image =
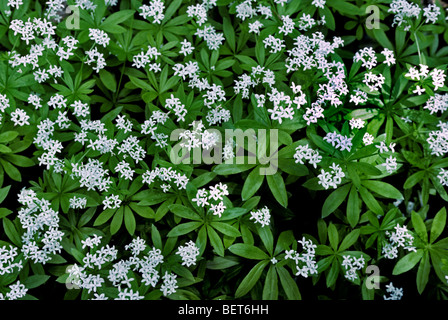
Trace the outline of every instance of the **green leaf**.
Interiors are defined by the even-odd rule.
[[[7,175],[12,179],[16,181],[21,182],[21,175],[19,170],[9,162],[6,161],[0,158],[0,162],[4,169]]]
[[[205,185],[210,182],[215,178],[217,174],[214,172],[206,172],[191,180],[190,183],[191,183],[197,188],[199,188]]]
[[[203,224],[200,222],[192,221],[194,222],[188,222],[178,225],[172,229],[170,231],[167,235],[169,237],[175,237],[186,234],[196,229]]]
[[[253,267],[242,281],[238,287],[235,294],[235,298],[239,298],[243,296],[249,292],[258,281],[264,269],[269,262],[270,261],[260,261]]]
[[[247,178],[244,183],[241,194],[243,202],[251,198],[258,190],[261,186],[264,180],[264,175],[259,174],[259,167],[255,167],[249,174]]]
[[[328,236],[330,244],[330,245],[334,251],[337,251],[338,244],[339,242],[339,237],[337,227],[332,223],[331,222],[328,228]]]
[[[392,199],[403,199],[403,196],[400,191],[391,185],[391,184],[380,181],[374,180],[364,180],[362,183],[363,185],[372,191],[384,197]]]
[[[268,270],[265,282],[263,289],[262,298],[264,300],[277,300],[278,298],[278,279],[277,272],[275,267],[276,266],[271,264],[269,270]]]
[[[13,211],[6,208],[0,208],[0,219],[1,219],[7,216],[13,212]]]
[[[419,294],[422,294],[427,284],[429,279],[429,275],[431,267],[429,256],[429,253],[426,251],[423,257],[420,262],[417,274],[416,283],[417,281],[417,287]]]
[[[266,176],[268,184],[269,187],[272,193],[275,198],[282,206],[286,208],[288,205],[288,198],[284,181],[280,173],[281,172],[277,172],[273,175],[268,175]]]
[[[46,282],[50,277],[49,275],[31,275],[33,276],[29,276],[23,283],[27,289],[32,289],[38,287]]]
[[[385,214],[382,208],[374,197],[365,187],[361,186],[359,189],[359,193],[360,193],[362,199],[368,208],[376,214],[381,215]]]
[[[419,248],[416,252],[412,252],[408,254],[399,260],[395,266],[392,273],[393,275],[397,275],[401,274],[410,270],[419,262],[423,255],[424,251],[420,249]]]
[[[236,255],[249,259],[262,260],[266,259],[270,259],[268,255],[263,251],[259,248],[252,245],[241,243],[237,243],[229,247],[229,251]]]
[[[123,221],[124,211],[124,207],[119,207],[115,214],[114,215],[110,225],[110,231],[112,235],[113,235],[118,232],[121,227]]]
[[[150,219],[154,219],[155,218],[155,214],[153,209],[151,207],[147,206],[141,206],[134,202],[130,202],[129,205],[131,209],[139,215],[144,218]]]
[[[339,267],[338,263],[336,259],[333,260],[333,261],[330,269],[326,276],[326,284],[328,288],[332,287],[335,283],[338,277],[339,273]]]
[[[0,143],[7,143],[15,139],[19,134],[17,131],[7,131],[0,134]]]
[[[266,249],[271,256],[273,254],[274,246],[274,241],[271,229],[267,226],[261,227],[262,226],[257,226],[257,231]]]
[[[4,219],[3,217],[3,228],[7,237],[10,239],[13,244],[20,247],[22,242],[20,237],[12,221],[5,217]]]
[[[285,292],[286,295],[289,300],[301,300],[301,295],[298,287],[297,284],[286,269],[283,267],[277,267],[277,271],[282,287]]]
[[[406,179],[406,180],[403,187],[405,189],[410,189],[423,179],[425,175],[425,171],[417,171]]]
[[[221,218],[217,217],[218,216],[213,216],[212,220],[214,220],[216,219],[220,221],[227,221],[241,216],[247,213],[248,211],[248,209],[240,207],[234,207],[232,208],[226,209],[221,216]]]
[[[344,251],[356,243],[360,234],[360,229],[356,229],[352,231],[343,239],[343,240],[340,245],[338,251]]]
[[[231,256],[227,257],[214,256],[212,260],[207,261],[207,269],[216,270],[221,270],[229,268],[239,264],[239,262],[235,258]]]
[[[157,228],[153,223],[151,226],[151,239],[155,248],[160,249],[162,249],[163,245],[162,246],[162,241],[160,233]]]
[[[95,219],[94,226],[98,226],[103,224],[109,220],[114,214],[117,210],[118,209],[111,209],[109,208],[105,210]]]
[[[375,27],[372,31],[375,38],[382,47],[387,48],[391,50],[395,49],[394,48],[393,44],[390,41],[384,31],[385,30],[379,29],[375,29]]]
[[[129,206],[125,206],[124,209],[124,218],[125,226],[130,235],[133,235],[135,231],[136,225],[136,221],[133,213],[130,207]]]
[[[234,29],[230,21],[227,17],[224,17],[223,20],[223,32],[227,43],[233,52],[235,51],[235,44],[236,46],[235,39],[235,34]]]
[[[360,210],[360,205],[359,196],[355,186],[353,185],[352,185],[348,198],[346,211],[347,213],[347,219],[349,223],[352,228],[356,226],[359,220]]]
[[[99,76],[102,82],[107,89],[113,92],[115,92],[117,88],[117,83],[114,75],[108,71],[104,69],[101,69],[99,73]]]
[[[422,218],[417,212],[413,211],[411,214],[411,218],[414,229],[417,234],[424,243],[428,243],[428,237],[426,227],[424,222]]]
[[[113,13],[107,17],[104,21],[100,26],[100,28],[106,31],[109,31],[112,27],[117,25],[129,19],[134,15],[135,11],[133,10],[120,10],[120,11]]]
[[[347,184],[343,186],[338,188],[329,195],[326,199],[322,207],[322,218],[326,217],[335,211],[343,202],[347,196],[350,190],[351,186],[350,184]]]
[[[176,215],[176,216],[190,220],[201,221],[202,219],[198,214],[189,208],[179,204],[173,204],[169,206],[170,211]]]
[[[446,220],[447,216],[446,209],[444,206],[436,215],[433,220],[432,223],[430,234],[430,243],[433,244],[442,233],[445,228]]]
[[[228,224],[223,222],[218,222],[214,221],[210,223],[211,226],[220,232],[230,237],[237,237],[241,236],[241,235],[237,228],[234,227]]]
[[[207,225],[207,233],[211,244],[214,249],[219,256],[224,256],[224,247],[221,239],[217,232],[209,225]]]
[[[230,175],[240,173],[248,170],[254,167],[256,165],[254,164],[228,164],[224,163],[216,166],[213,170],[216,174],[221,175]]]
[[[2,203],[4,201],[8,194],[11,187],[11,185],[4,187],[0,189],[0,203]]]

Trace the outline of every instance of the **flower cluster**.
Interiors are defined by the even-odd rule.
[[[92,252],[87,252],[84,257],[82,266],[72,265],[68,270],[68,276],[67,281],[76,287],[86,289],[88,293],[94,293],[94,300],[100,299],[105,300],[112,298],[116,300],[139,300],[145,297],[140,295],[139,291],[135,291],[133,284],[138,281],[147,286],[156,287],[160,279],[159,270],[164,261],[164,258],[160,249],[153,248],[149,249],[145,241],[138,237],[133,239],[129,244],[125,246],[125,250],[131,251],[131,258],[118,260],[117,249],[108,245],[100,246],[102,236],[95,236],[83,240],[83,245],[89,247]],[[160,289],[165,296],[175,292],[177,282],[171,273],[171,278],[165,274]],[[106,283],[118,289],[118,291],[115,296],[109,292],[102,290]],[[107,267],[107,274],[98,273],[98,270]],[[140,281],[134,276],[134,272],[138,272]]]
[[[341,151],[346,150],[350,152],[352,145],[352,139],[336,132],[330,132],[326,134],[326,135],[323,139],[332,145],[332,146]]]
[[[409,251],[416,251],[416,249],[413,245],[413,241],[414,237],[409,231],[406,226],[401,226],[397,224],[394,228],[395,232],[386,231],[386,235],[388,236],[388,241],[383,246],[382,253],[386,258],[391,259],[397,258],[398,254],[398,249],[401,247]]]
[[[266,226],[270,224],[270,220],[271,216],[269,208],[266,205],[264,208],[250,212],[251,215],[250,220],[254,219],[256,223],[262,224],[261,225],[262,227]]]
[[[197,257],[200,254],[199,249],[194,242],[190,240],[190,241],[185,244],[185,246],[179,246],[177,251],[176,254],[180,255],[182,259],[182,265],[186,265],[188,267],[192,265],[196,265]]]
[[[0,295],[0,300],[17,300],[24,297],[27,294],[28,290],[20,281],[18,281],[14,284],[9,285],[9,290],[6,294],[6,298],[1,292]]]
[[[205,188],[198,189],[196,197],[191,200],[196,203],[196,205],[200,207],[204,207],[209,206],[209,210],[212,211],[212,214],[221,217],[222,213],[225,211],[226,207],[224,203],[224,196],[227,196],[229,193],[227,186],[228,185],[220,183],[213,186],[210,186],[209,191]]]
[[[64,234],[59,228],[59,216],[57,211],[53,210],[49,201],[45,199],[40,199],[33,190],[23,188],[18,196],[18,202],[24,206],[18,211],[18,217],[22,226],[25,231],[21,237],[23,245],[21,249],[24,254],[24,258],[32,260],[35,263],[40,263],[44,264],[50,260],[53,254],[60,253],[62,248],[61,242]]]
[[[143,183],[147,183],[149,186],[153,183],[156,178],[163,182],[161,186],[164,193],[171,189],[170,183],[174,183],[179,190],[186,189],[186,186],[189,181],[188,177],[185,175],[177,172],[171,167],[167,168],[161,167],[157,167],[152,170],[146,170],[142,175]]]
[[[344,277],[351,281],[354,281],[359,278],[357,271],[361,270],[365,265],[365,260],[363,256],[357,258],[353,256],[349,255],[344,255],[342,265],[342,266],[346,269]]]
[[[318,163],[320,163],[322,159],[322,157],[317,150],[312,150],[314,149],[310,148],[308,144],[304,145],[300,145],[295,149],[296,151],[294,155],[293,156],[295,160],[296,163],[304,164],[303,160],[305,159],[307,161],[311,164],[312,164],[314,168],[316,168]]]
[[[0,275],[9,274],[13,272],[14,272],[15,267],[19,272],[23,267],[22,260],[16,261],[17,260],[18,252],[17,253],[18,248],[11,245],[9,245],[9,249],[5,246],[0,247]]]
[[[383,295],[383,299],[386,300],[401,300],[403,296],[403,288],[399,288],[395,287],[394,286],[392,282],[391,282],[387,285],[386,286],[386,292],[390,294],[389,296]]]
[[[341,167],[337,164],[333,163],[330,167],[331,171],[329,172],[328,172],[323,169],[321,169],[321,173],[316,177],[320,180],[317,182],[325,188],[326,189],[330,189],[328,188],[332,187],[336,189],[338,185],[342,182],[342,178],[346,177],[344,172],[343,172]]]
[[[297,271],[296,276],[301,276],[306,278],[311,275],[317,274],[318,272],[315,253],[315,250],[317,247],[312,240],[308,240],[303,236],[302,240],[298,240],[298,243],[302,245],[303,252],[299,253],[298,251],[293,250],[289,250],[285,251],[285,259],[290,259],[295,262]]]

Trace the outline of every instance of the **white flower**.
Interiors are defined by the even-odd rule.
[[[263,26],[263,24],[258,20],[253,21],[255,22],[251,22],[248,24],[249,28],[249,33],[254,33],[258,35],[260,34],[260,28],[264,27]]]
[[[185,244],[185,246],[179,246],[177,251],[176,254],[180,255],[182,259],[182,265],[186,265],[188,267],[192,265],[196,265],[197,257],[200,254],[199,249],[196,245],[191,239],[190,241]]]
[[[314,149],[310,148],[308,144],[304,145],[300,145],[296,148],[296,152],[293,156],[295,160],[296,163],[304,164],[303,159],[305,159],[306,160],[316,168],[318,163],[320,163],[322,159],[322,157],[317,150],[312,150]]]
[[[387,158],[386,157],[386,162],[382,164],[382,165],[386,167],[386,169],[390,175],[392,173],[397,169],[397,159],[395,157],[391,156]]]
[[[392,282],[391,282],[387,285],[386,286],[386,292],[390,293],[390,296],[388,297],[385,295],[383,295],[383,299],[386,300],[401,300],[401,299],[403,295],[403,288],[398,288],[394,287]]]
[[[353,118],[349,120],[349,122],[351,129],[360,129],[364,127],[365,125],[365,121],[361,119],[357,118]]]
[[[145,4],[139,7],[140,13],[138,14],[144,18],[144,19],[148,19],[150,16],[153,20],[153,23],[160,24],[161,24],[165,16],[163,12],[164,12],[165,6],[163,2],[159,0],[152,0],[149,6]]]
[[[259,223],[263,227],[270,224],[270,219],[271,217],[269,209],[266,205],[264,208],[255,211],[251,211],[251,215],[250,220],[254,219],[256,223]]]
[[[366,132],[363,137],[363,141],[364,145],[367,145],[365,146],[372,144],[374,139],[374,136],[370,134],[367,132]]]
[[[95,42],[96,44],[101,45],[104,47],[105,47],[109,44],[110,38],[106,32],[100,29],[89,28],[89,38]]]
[[[326,5],[326,0],[313,0],[312,3],[312,5],[319,8],[324,9],[325,3]]]
[[[385,47],[381,53],[382,54],[385,56],[385,61],[383,62],[389,66],[394,65],[396,62],[393,51]]]
[[[337,149],[341,151],[345,150],[350,151],[352,146],[352,138],[349,138],[340,134],[336,132],[328,132],[324,138],[323,139],[329,143]]]
[[[166,271],[164,276],[162,277],[164,281],[163,282],[160,289],[165,297],[171,294],[176,292],[176,290],[178,287],[176,277],[177,279],[177,275],[172,273],[168,273],[168,271]]]
[[[29,125],[31,124],[27,121],[31,118],[27,114],[23,109],[18,108],[12,112],[11,113],[11,121],[15,122],[14,123],[14,126],[20,126]]]
[[[189,55],[190,54],[194,51],[195,47],[193,47],[191,42],[190,42],[185,39],[181,42],[181,51],[180,49],[179,53],[184,55],[185,56]]]
[[[377,57],[376,57],[374,49],[371,47],[366,47],[361,49],[356,52],[353,58],[354,62],[362,61],[360,62],[362,62],[361,66],[370,69],[374,68],[377,64]]]
[[[9,287],[10,291],[6,293],[6,298],[7,296],[8,300],[16,300],[21,298],[25,296],[28,290],[25,286],[24,284],[20,283],[20,280],[19,280],[14,284],[9,285]]]
[[[322,185],[325,189],[330,189],[328,188],[332,187],[336,189],[338,184],[342,183],[342,178],[345,177],[345,174],[340,166],[334,163],[330,167],[331,171],[329,172],[328,172],[323,169],[321,169],[321,173],[316,177],[319,179],[318,184]]]
[[[268,37],[263,40],[264,46],[266,48],[270,48],[270,53],[276,53],[280,51],[287,46],[284,44],[284,40],[277,38],[271,35],[268,36]]]

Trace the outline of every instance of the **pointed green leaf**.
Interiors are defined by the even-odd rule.
[[[350,190],[351,184],[347,184],[343,186],[338,188],[331,193],[326,199],[323,205],[322,210],[322,218],[326,217],[336,210],[344,201],[348,194]]]
[[[358,224],[360,212],[360,205],[359,196],[355,186],[353,184],[352,186],[349,195],[347,203],[346,214],[347,212],[347,219],[349,223],[352,228],[356,226]]]
[[[434,243],[441,234],[445,228],[446,220],[447,216],[446,209],[444,206],[436,215],[433,220],[430,233],[430,243]]]
[[[391,185],[391,184],[380,181],[374,180],[364,180],[362,183],[363,185],[372,191],[384,197],[392,199],[403,199],[403,196],[400,191]]]
[[[242,196],[242,200],[245,201],[249,199],[258,191],[262,184],[264,180],[264,175],[259,174],[259,167],[255,167],[249,174],[247,178],[244,183],[241,195]]]
[[[227,223],[214,221],[210,223],[211,226],[220,232],[230,237],[237,237],[241,236],[241,235],[237,228],[234,227],[228,224]]]
[[[242,243],[238,243],[229,247],[229,251],[236,255],[249,259],[262,260],[266,259],[270,259],[268,255],[263,251],[259,248],[252,245]]]
[[[330,244],[330,245],[334,251],[337,251],[338,246],[339,242],[339,237],[337,227],[332,223],[331,222],[328,228],[328,236]]]
[[[192,221],[194,222],[188,222],[178,225],[172,229],[171,230],[167,235],[167,237],[175,237],[186,234],[196,229],[203,224],[200,222]]]
[[[200,216],[195,212],[191,209],[182,205],[178,204],[173,204],[169,206],[170,211],[179,217],[191,220],[200,221],[202,220]]]
[[[264,269],[269,262],[270,261],[260,261],[253,267],[242,281],[238,287],[235,294],[235,298],[239,298],[247,294],[253,287],[256,284],[260,277]]]
[[[360,234],[360,229],[356,229],[352,231],[343,239],[343,240],[340,245],[338,251],[344,251],[356,243]]]
[[[263,289],[262,298],[264,300],[277,300],[278,298],[278,279],[277,272],[275,267],[276,266],[271,264],[268,270],[266,278]]]
[[[423,255],[423,250],[419,249],[415,252],[412,252],[408,254],[399,260],[396,264],[394,268],[392,273],[393,275],[397,275],[401,274],[410,270],[419,262]]]
[[[277,271],[282,287],[285,292],[286,295],[289,300],[301,300],[301,295],[298,287],[297,284],[286,269],[283,267],[277,267]]]
[[[422,218],[417,212],[413,211],[411,215],[411,218],[414,229],[417,234],[424,243],[428,243],[428,237],[426,227],[424,222]]]
[[[268,175],[266,176],[268,184],[269,187],[272,193],[275,198],[282,206],[286,208],[288,205],[288,198],[284,181],[280,173],[278,172],[277,172],[273,175]]]
[[[130,235],[133,235],[135,231],[136,225],[136,221],[133,213],[130,207],[129,206],[125,206],[124,211],[124,218],[125,226]]]
[[[419,294],[422,294],[427,284],[429,279],[429,275],[431,267],[429,256],[428,252],[425,252],[425,253],[422,259],[421,259],[417,273],[417,277],[416,279],[417,283],[417,287]]]

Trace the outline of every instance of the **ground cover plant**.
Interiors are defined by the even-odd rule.
[[[446,224],[448,173],[448,140],[446,68],[448,63],[448,24],[444,2],[393,0],[378,1],[346,0],[188,0],[6,0],[0,2],[0,299],[85,300],[91,299],[286,300],[346,299],[353,300],[447,299],[448,243]]]

